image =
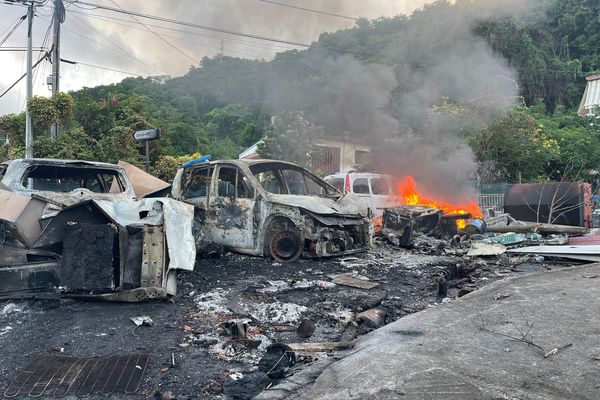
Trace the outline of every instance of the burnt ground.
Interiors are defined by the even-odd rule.
[[[518,264],[517,260],[500,257],[464,261],[462,256],[428,256],[377,244],[372,251],[353,257],[338,259],[304,260],[282,265],[265,259],[229,254],[215,260],[198,260],[195,272],[180,274],[179,296],[173,300],[131,304],[87,302],[71,300],[51,301],[0,301],[0,389],[3,393],[17,373],[38,356],[50,353],[71,356],[105,356],[141,352],[150,354],[150,363],[137,395],[128,398],[153,398],[157,393],[172,392],[179,399],[196,398],[224,398],[222,384],[230,374],[254,370],[267,344],[272,342],[293,343],[339,341],[354,313],[377,307],[386,311],[386,323],[476,289],[505,276],[551,268],[547,265],[531,263]],[[381,284],[369,290],[338,285],[324,289],[331,275],[349,272],[362,275]],[[219,324],[234,318],[250,318],[247,340],[237,339],[219,328]],[[294,331],[300,318],[308,318],[317,324],[315,333],[310,339],[301,339]],[[129,318],[146,315],[152,318],[154,325],[137,327]],[[438,290],[440,275],[450,279],[445,299],[440,298]],[[90,399],[124,398],[122,395],[91,395]],[[359,334],[366,333],[367,328],[359,326]]]

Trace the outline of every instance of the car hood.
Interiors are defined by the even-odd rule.
[[[368,209],[353,195],[349,194],[342,196],[336,200],[332,198],[315,196],[284,195],[276,194],[269,194],[267,199],[271,202],[288,206],[301,208],[317,214],[328,215],[337,215],[349,217],[363,217],[368,215]]]

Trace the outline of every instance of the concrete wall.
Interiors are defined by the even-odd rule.
[[[372,148],[368,145],[355,143],[348,141],[331,139],[318,139],[316,144],[320,146],[324,146],[338,148],[340,149],[340,165],[337,172],[345,172],[354,169],[356,162],[355,155],[357,150],[370,152]]]

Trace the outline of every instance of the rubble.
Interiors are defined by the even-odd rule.
[[[136,317],[131,317],[130,320],[137,326],[153,326],[154,324],[153,320],[148,316],[140,316]]]
[[[308,319],[302,319],[300,323],[296,329],[296,333],[299,337],[304,338],[310,338],[314,333],[316,328],[316,324],[312,321]]]
[[[281,324],[294,323],[300,320],[302,316],[308,309],[307,307],[291,303],[273,302],[275,303],[257,304],[252,306],[253,310],[250,314],[256,319],[262,322],[277,323]]]
[[[348,286],[363,289],[371,289],[379,286],[379,283],[370,281],[368,278],[354,273],[346,273],[335,276],[331,282],[337,285]]]
[[[497,256],[503,254],[507,250],[505,246],[501,244],[490,244],[482,242],[475,242],[471,244],[471,247],[467,253],[467,256],[471,257],[484,256]]]

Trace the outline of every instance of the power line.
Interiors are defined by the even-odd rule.
[[[116,7],[123,12],[128,13],[129,17],[141,25],[154,35],[184,56],[196,64],[199,64],[199,61],[195,59],[169,41],[165,39],[160,35],[151,29],[133,15],[127,12],[121,7],[113,0],[110,0]]]
[[[87,63],[79,61],[74,61],[66,59],[61,58],[60,60],[65,63],[75,65],[82,65],[90,67],[96,68],[122,73],[127,75],[136,76],[143,76],[142,74],[130,72],[118,69]]]
[[[9,48],[4,47],[2,48],[0,48],[0,52],[23,52],[27,51],[27,48],[21,47],[7,47]],[[32,47],[33,51],[46,51],[47,49],[48,48],[40,47]]]
[[[106,17],[92,14],[69,10],[69,12],[89,16],[87,17],[98,18],[104,21],[137,30],[146,31],[145,29],[136,26],[132,26],[130,21],[117,18]],[[220,50],[220,46],[210,44],[186,39],[176,36],[162,33],[163,36],[172,38],[191,43],[197,44],[215,49]],[[256,45],[251,42],[238,41],[231,39],[223,39],[229,42],[272,51],[276,51],[278,50],[271,47]],[[199,35],[196,33],[184,30],[166,27],[158,25],[146,24],[146,25],[177,32],[195,36]],[[227,52],[239,54],[255,58],[259,57],[254,54],[250,54],[235,50],[227,50]],[[127,23],[119,23],[112,20],[123,21]],[[291,48],[285,48],[289,50]]]
[[[0,94],[0,98],[4,96],[6,94],[20,82],[23,78],[27,76],[27,73],[23,73],[20,78],[16,79],[18,80],[16,81]],[[38,60],[32,67],[32,69],[34,69],[43,61],[49,57],[49,53],[47,51],[44,56],[39,59]]]
[[[205,30],[223,33],[231,35],[239,36],[266,41],[279,43],[308,48],[311,44],[302,43],[267,37],[265,36],[250,34],[239,32],[203,25],[162,17],[142,13],[133,11],[129,11],[122,9],[86,2],[79,0],[75,0],[71,2],[76,6],[83,5],[94,7],[97,9],[102,9],[116,12],[164,22]],[[82,8],[88,10],[90,8]]]
[[[0,41],[0,45],[1,47],[16,30],[22,23],[27,17],[27,15],[26,14],[21,17],[15,22],[13,27],[11,29],[10,27],[2,33],[3,35],[9,30],[7,34]]]
[[[270,50],[274,47],[277,47],[286,50],[290,50],[296,48],[289,45],[276,44],[272,44],[268,47],[264,45],[260,45],[256,42],[250,42],[238,39],[227,38],[224,36],[217,36],[216,38],[212,36],[205,36],[206,38],[216,40],[224,40],[229,42],[236,43],[258,48]],[[87,16],[88,17],[97,19],[115,24],[132,28],[131,21],[115,17],[108,16],[79,11],[70,9],[69,12]],[[147,26],[183,33],[196,36],[200,34],[191,31],[173,28],[161,25],[152,24],[146,23]],[[119,21],[127,23],[123,24],[113,21]],[[139,30],[140,28],[134,28]]]
[[[63,29],[68,32],[81,37],[93,43],[97,44],[106,48],[112,51],[118,51],[113,48],[105,44],[91,38],[76,31],[63,26],[62,29]],[[130,74],[133,75],[140,76],[144,74],[135,73],[137,74]],[[41,17],[39,18],[43,19],[45,18]]]
[[[77,16],[78,15],[73,15],[76,19],[87,26],[110,43],[116,48],[124,54],[131,57],[150,70],[160,73],[164,74],[165,72],[157,69],[149,65],[132,54],[123,48],[115,42],[104,35],[90,24],[83,19]]]
[[[358,21],[359,18],[329,12],[302,7],[283,3],[278,2],[269,0],[256,0],[258,1],[284,7],[296,9],[308,12],[316,13],[336,17],[351,20]]]

